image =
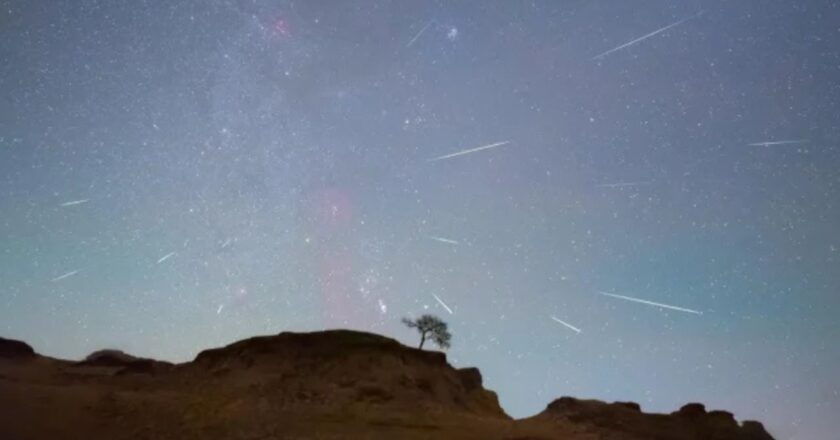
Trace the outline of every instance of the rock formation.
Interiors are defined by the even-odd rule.
[[[634,402],[609,403],[563,397],[549,404],[545,411],[528,419],[513,420],[502,411],[495,393],[484,388],[481,374],[477,368],[456,369],[447,363],[446,354],[407,347],[390,338],[363,332],[339,330],[310,333],[289,333],[251,338],[200,353],[193,361],[177,365],[137,357],[112,349],[93,353],[80,363],[41,357],[23,342],[0,339],[0,438],[66,439],[356,439],[593,440],[597,439],[722,440],[765,440],[772,439],[759,422],[738,423],[728,411],[707,411],[701,404],[689,404],[671,414],[644,414]]]

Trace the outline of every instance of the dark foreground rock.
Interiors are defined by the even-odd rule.
[[[716,440],[772,440],[760,422],[749,421],[739,424],[731,413],[724,411],[706,411],[704,405],[697,403],[687,404],[677,411],[670,414],[650,414],[641,412],[638,404],[631,402],[608,403],[595,400],[582,400],[569,397],[562,397],[549,404],[547,409],[534,418],[546,421],[564,421],[601,431],[601,439],[631,439]]]
[[[9,359],[14,358],[29,358],[35,356],[35,352],[32,347],[22,341],[0,338],[0,358],[5,358]]]
[[[481,372],[475,368],[453,369],[443,353],[409,348],[390,338],[369,333],[337,330],[311,333],[289,333],[251,338],[222,347],[203,351],[193,361],[177,365],[133,356],[117,350],[101,350],[76,363],[39,356],[24,342],[0,339],[0,439],[203,439],[284,439],[288,440],[343,439],[562,440],[765,440],[772,439],[759,422],[738,423],[730,412],[706,410],[702,404],[688,404],[671,414],[647,414],[634,402],[609,403],[565,397],[552,402],[540,415],[515,421],[504,413],[494,392],[484,388]]]

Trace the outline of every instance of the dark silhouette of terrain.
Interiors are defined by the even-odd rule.
[[[290,333],[246,339],[227,346],[201,352],[191,363],[175,364],[139,358],[114,350],[97,351],[80,363],[39,356],[24,342],[0,338],[0,439],[288,439],[356,439],[593,440],[597,439],[720,440],[772,440],[759,422],[738,423],[728,411],[706,411],[702,404],[689,404],[671,414],[644,414],[636,403],[608,403],[564,397],[550,403],[542,413],[526,419],[512,420],[500,407],[495,393],[483,387],[481,373],[475,368],[456,369],[448,364],[444,353],[408,348],[395,340],[370,333],[338,330],[310,333]]]
[[[24,342],[2,338],[0,336],[0,359],[16,359],[33,357],[36,355],[33,348]]]

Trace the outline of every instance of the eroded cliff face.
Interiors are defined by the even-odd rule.
[[[339,330],[312,333],[290,333],[246,339],[227,346],[201,352],[194,361],[176,365],[132,356],[115,350],[98,351],[81,363],[41,357],[23,342],[0,339],[0,438],[51,439],[55,438],[243,439],[506,439],[673,439],[764,440],[770,438],[759,422],[738,424],[729,412],[709,411],[693,403],[670,415],[641,413],[637,404],[593,402],[564,397],[553,402],[538,416],[514,421],[501,410],[495,393],[484,388],[480,371],[475,368],[454,369],[442,353],[409,348],[392,339],[369,333]]]
[[[587,428],[599,432],[600,438],[607,439],[626,439],[721,440],[734,439],[765,440],[772,439],[760,422],[750,421],[739,424],[731,413],[724,411],[706,411],[704,405],[696,403],[687,404],[677,411],[670,414],[650,414],[641,412],[639,405],[633,402],[620,402],[610,403],[594,400],[582,400],[569,397],[563,397],[550,403],[544,411],[533,418],[546,423],[569,424]]]
[[[194,361],[181,367],[178,373],[215,386],[225,387],[232,392],[249,388],[256,389],[267,399],[279,402],[287,407],[320,405],[332,408],[353,406],[359,404],[372,404],[396,410],[434,412],[451,412],[493,417],[506,418],[494,393],[483,388],[480,372],[476,369],[457,370],[448,364],[443,353],[409,348],[392,339],[373,334],[338,330],[313,333],[285,333],[275,336],[251,338],[220,348],[201,352]]]

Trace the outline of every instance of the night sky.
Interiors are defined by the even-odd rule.
[[[27,341],[44,355],[75,359],[105,347],[165,360],[188,361],[200,350],[254,335],[342,327],[378,332],[415,345],[419,338],[399,318],[431,313],[448,320],[454,338],[448,357],[457,366],[477,365],[509,414],[531,416],[560,395],[640,402],[644,410],[669,412],[692,400],[763,421],[778,439],[831,439],[840,431],[840,127],[840,7],[837,2],[764,0],[472,2],[334,1],[0,1],[0,335]]]

